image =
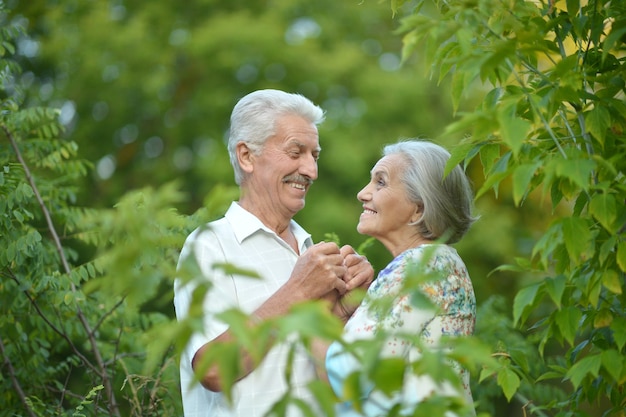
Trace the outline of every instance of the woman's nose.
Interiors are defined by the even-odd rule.
[[[371,195],[367,190],[368,187],[366,186],[360,190],[357,194],[357,199],[362,202],[365,201],[369,200],[369,199]]]

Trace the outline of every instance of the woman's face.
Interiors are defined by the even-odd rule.
[[[400,154],[391,154],[380,159],[371,171],[371,180],[356,196],[363,204],[363,211],[360,217],[357,229],[359,233],[371,236],[379,240],[395,255],[410,246],[416,235],[416,228],[408,224],[421,218],[421,211],[416,203],[410,201],[407,195],[405,187],[400,179],[407,162]]]

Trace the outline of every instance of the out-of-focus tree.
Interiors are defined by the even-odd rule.
[[[264,2],[190,1],[183,6],[173,0],[150,3],[134,1],[15,1],[14,15],[26,22],[30,36],[22,41],[17,51],[24,57],[25,77],[32,84],[30,101],[60,108],[69,134],[79,145],[81,155],[96,165],[80,200],[109,207],[124,191],[148,184],[157,185],[178,177],[192,198],[181,209],[192,213],[215,183],[233,184],[224,144],[230,111],[238,98],[257,88],[276,88],[303,93],[326,109],[327,121],[321,128],[321,139],[324,150],[320,162],[320,177],[299,219],[319,238],[331,230],[350,242],[361,238],[354,231],[360,207],[354,195],[365,181],[382,145],[402,137],[436,137],[451,119],[449,94],[446,89],[399,66],[401,41],[392,33],[397,24],[384,5],[373,2],[297,1]]]

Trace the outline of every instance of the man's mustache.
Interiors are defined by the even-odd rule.
[[[290,175],[283,178],[283,182],[293,182],[302,183],[308,186],[312,185],[313,181],[310,177],[298,175]]]

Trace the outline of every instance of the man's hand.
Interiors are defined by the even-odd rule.
[[[360,255],[349,245],[345,245],[339,250],[343,258],[343,263],[347,270],[347,272],[342,279],[346,282],[347,291],[359,288],[366,290],[372,282],[374,277],[374,270],[370,263],[365,256]]]
[[[322,242],[312,246],[300,255],[295,265],[290,279],[287,284],[293,291],[293,295],[296,299],[305,300],[318,299],[335,289],[340,294],[344,294],[347,290],[347,284],[344,279],[348,268],[344,264],[344,258],[337,244],[330,242]]]

